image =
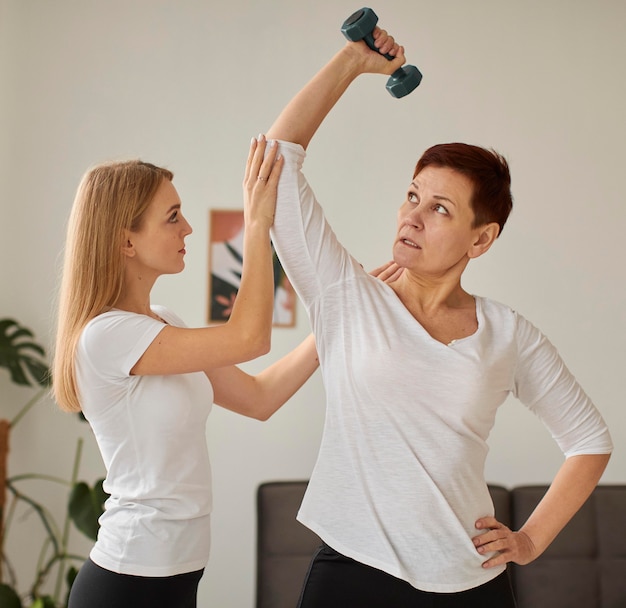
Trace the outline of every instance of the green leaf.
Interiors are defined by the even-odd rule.
[[[67,592],[65,601],[64,608],[67,608],[69,601],[69,597],[71,589],[78,574],[78,570],[75,566],[70,566],[67,572],[65,577],[67,586]]]
[[[104,503],[108,497],[102,486],[104,480],[102,479],[95,483],[93,488],[90,488],[86,482],[77,482],[72,489],[70,496],[68,509],[70,517],[78,529],[90,539],[96,540],[99,527],[98,519],[102,514],[104,510]]]
[[[0,584],[0,607],[5,608],[23,608],[19,597],[13,588],[5,584]]]
[[[70,566],[66,574],[66,582],[69,590],[72,586],[78,574],[78,570],[75,566]]]
[[[17,384],[28,386],[38,385],[43,387],[50,386],[50,376],[49,369],[45,361],[45,351],[42,346],[32,340],[34,335],[30,329],[21,326],[14,319],[0,319],[0,367],[8,368],[12,381]]]
[[[30,608],[59,608],[55,602],[51,596],[43,596],[37,598],[33,603]]]

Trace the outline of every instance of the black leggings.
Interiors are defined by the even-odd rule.
[[[507,572],[476,588],[456,593],[432,593],[416,589],[406,582],[377,569],[363,564],[339,554],[327,545],[323,545],[314,556],[305,580],[298,608],[515,608],[515,603]]]
[[[81,568],[71,589],[68,608],[196,608],[197,588],[204,570],[167,577],[148,577],[118,574],[102,568],[88,559]]]

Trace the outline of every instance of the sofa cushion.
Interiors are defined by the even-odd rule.
[[[295,518],[308,483],[307,481],[266,482],[258,488],[257,497],[257,608],[295,608],[309,563],[313,554],[321,541],[317,535],[298,522]]]
[[[519,608],[615,608],[626,607],[626,486],[601,485],[596,488],[589,499],[543,554],[531,564],[511,567],[513,583]],[[514,530],[521,527],[547,490],[546,485],[516,487],[511,490],[513,525]]]

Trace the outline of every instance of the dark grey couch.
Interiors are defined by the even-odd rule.
[[[626,608],[626,485],[601,485],[543,555],[528,566],[509,565],[510,573],[519,608]],[[321,542],[317,536],[294,519],[307,485],[306,480],[263,483],[257,493],[257,608],[295,608],[310,558]],[[548,486],[526,486],[509,489],[491,484],[490,489],[498,519],[516,530],[523,523],[545,492]]]

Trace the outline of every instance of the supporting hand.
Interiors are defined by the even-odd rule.
[[[246,165],[243,183],[244,191],[244,215],[246,227],[259,222],[262,227],[269,229],[273,223],[275,209],[278,180],[282,169],[283,159],[277,152],[278,147],[273,140],[269,142],[270,150],[265,157],[265,151],[267,143],[265,136],[261,135],[256,139],[252,140]]]
[[[374,269],[369,272],[370,275],[388,284],[397,280],[402,273],[404,269],[396,264],[394,261],[389,261],[383,265]]]
[[[521,565],[528,564],[538,556],[538,552],[529,536],[523,532],[514,532],[494,517],[487,517],[476,520],[476,529],[488,531],[473,538],[472,540],[478,552],[482,554],[497,552],[497,554],[486,561],[482,564],[483,568],[490,568],[511,562]]]

